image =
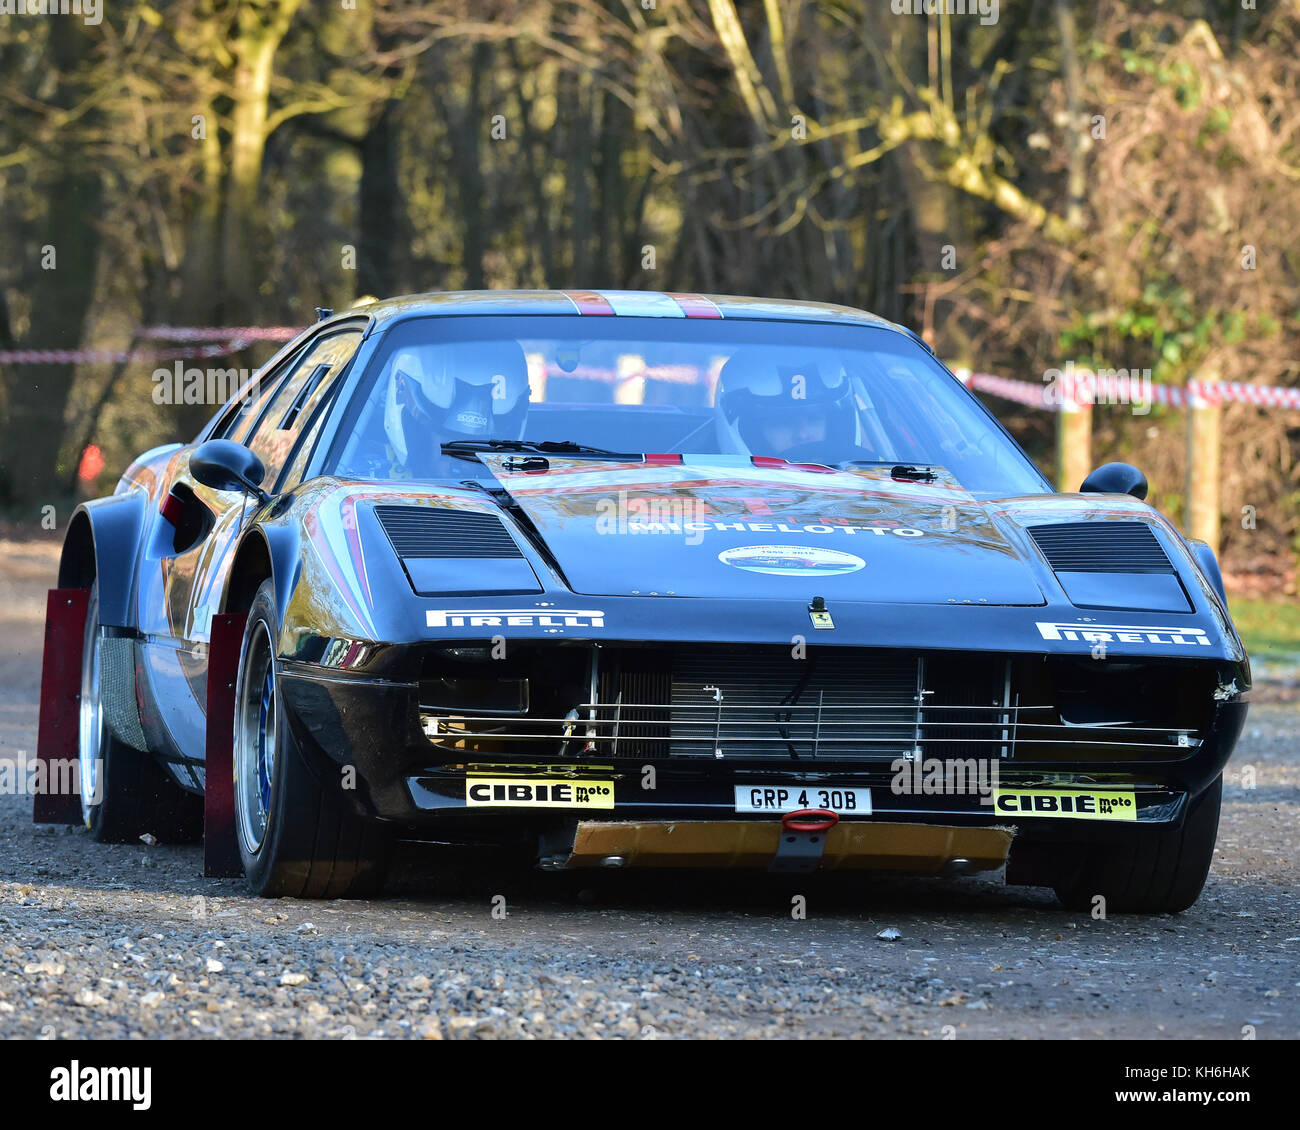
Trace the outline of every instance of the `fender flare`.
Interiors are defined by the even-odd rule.
[[[98,580],[100,624],[105,627],[96,640],[101,667],[102,702],[110,729],[118,740],[139,751],[149,751],[149,744],[140,719],[137,696],[135,646],[133,640],[137,623],[133,602],[141,544],[150,501],[146,490],[136,489],[79,505],[69,524],[60,559],[58,583],[60,589],[87,589]]]
[[[1215,554],[1209,544],[1203,541],[1189,538],[1186,543],[1196,562],[1211,584],[1226,610],[1228,606],[1228,601],[1220,567]]]
[[[144,490],[136,489],[124,493],[82,503],[74,513],[65,536],[58,572],[59,588],[88,588],[93,578],[99,580],[100,623],[109,627],[135,629],[136,619],[132,605],[141,545],[147,519],[148,496]]]
[[[277,613],[282,617],[297,583],[301,569],[298,538],[296,532],[281,526],[263,526],[255,523],[241,536],[226,583],[221,606],[224,612],[245,612],[250,606],[258,586],[268,573],[275,588]]]

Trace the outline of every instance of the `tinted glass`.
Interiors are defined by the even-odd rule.
[[[393,326],[375,353],[326,465],[330,474],[373,479],[490,477],[481,464],[442,456],[439,445],[449,440],[486,438],[572,441],[621,453],[661,452],[767,456],[834,466],[859,461],[943,466],[971,491],[1001,494],[1036,493],[1048,488],[1031,462],[978,401],[909,336],[883,328],[793,322],[610,317],[492,317],[416,319]]]
[[[320,341],[307,352],[287,379],[277,387],[262,407],[260,417],[252,435],[243,442],[263,460],[267,473],[264,482],[269,486],[274,484],[301,431],[312,419],[312,410],[354,353],[361,338],[360,330],[334,334]]]

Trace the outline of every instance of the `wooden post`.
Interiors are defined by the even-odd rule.
[[[1218,374],[1208,372],[1202,380],[1189,380],[1187,388],[1186,510],[1184,527],[1189,537],[1206,542],[1217,555],[1219,547],[1220,502],[1219,497],[1220,465],[1220,400],[1217,387]]]
[[[1090,448],[1091,444],[1092,408],[1090,398],[1078,395],[1072,373],[1062,381],[1059,411],[1057,415],[1057,489],[1075,493],[1092,469]]]

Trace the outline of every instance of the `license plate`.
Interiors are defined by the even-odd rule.
[[[800,809],[825,809],[843,816],[870,816],[872,812],[870,789],[862,788],[736,785],[735,790],[735,811],[739,813],[767,813],[777,815]]]

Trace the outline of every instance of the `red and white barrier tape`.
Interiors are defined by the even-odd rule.
[[[572,368],[564,368],[553,362],[547,362],[542,370],[548,380],[555,379],[585,380],[609,384],[618,384],[635,379],[655,380],[659,382],[691,385],[705,382],[709,377],[709,373],[699,366],[686,364],[645,365],[622,372],[613,367],[594,365],[579,365]]]
[[[251,343],[245,339],[237,338],[216,344],[157,350],[22,350],[0,351],[0,364],[89,364],[118,363],[223,357],[239,352]]]
[[[211,341],[237,338],[246,341],[289,341],[303,331],[298,327],[179,327],[162,325],[143,328],[137,332],[139,337],[155,340],[178,341]]]
[[[971,373],[967,370],[959,370],[956,375],[969,387],[1005,399],[1014,401],[1032,407],[1054,410],[1058,407],[1051,402],[1047,386],[986,374]]]
[[[1184,386],[1163,384],[1115,376],[1074,376],[1040,384],[960,369],[954,371],[957,378],[972,389],[1029,406],[1052,411],[1061,411],[1062,400],[1068,397],[1078,406],[1155,404],[1183,409],[1199,401],[1209,405],[1233,402],[1273,408],[1300,409],[1300,388],[1257,385],[1241,382],[1202,382],[1193,380]]]
[[[1202,387],[1202,395],[1211,400],[1216,396],[1225,401],[1233,401],[1267,407],[1300,408],[1300,389],[1287,387],[1254,385],[1240,382],[1219,382],[1218,384]]]
[[[1181,408],[1198,401],[1208,404],[1233,402],[1271,408],[1300,409],[1300,388],[1257,385],[1240,382],[1190,382],[1185,386],[1159,384],[1133,376],[1063,373],[1060,380],[1040,384],[962,369],[954,370],[961,382],[977,391],[1039,409],[1060,412],[1065,397],[1081,407],[1102,404],[1138,405],[1151,404]],[[154,350],[0,350],[0,364],[83,364],[194,359],[226,356],[241,351],[254,342],[282,342],[291,340],[303,331],[296,327],[182,327],[162,325],[141,328],[135,336],[148,340],[204,343],[181,348]],[[670,381],[683,381],[685,374],[674,371],[683,367],[664,366],[632,375],[651,376]],[[565,373],[557,371],[547,375],[593,378],[594,373]],[[600,375],[605,379],[618,379],[612,373]]]
[[[255,342],[281,342],[291,340],[303,331],[294,327],[180,327],[162,325],[139,328],[136,338],[157,341],[186,342],[197,344],[181,348],[143,350],[53,350],[35,349],[0,351],[0,364],[87,364],[194,359],[223,356],[239,352]]]

